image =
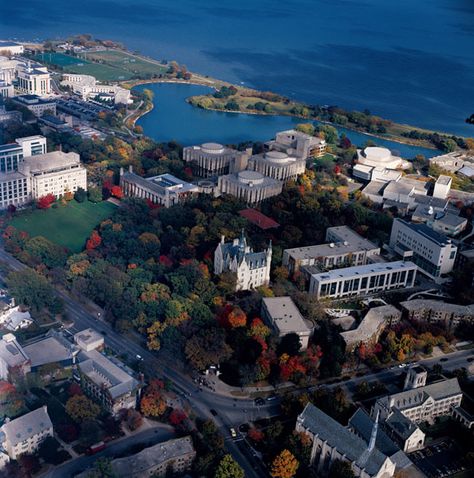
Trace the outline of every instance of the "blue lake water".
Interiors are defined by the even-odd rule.
[[[264,116],[208,111],[194,107],[185,101],[190,96],[209,93],[210,89],[202,86],[166,83],[142,85],[136,88],[142,90],[146,88],[152,90],[154,94],[154,109],[138,120],[137,124],[143,127],[145,134],[158,141],[166,141],[174,139],[184,145],[194,145],[212,141],[227,144],[237,144],[248,140],[253,141],[265,141],[273,138],[276,132],[294,127],[306,120],[284,116]],[[369,140],[399,153],[402,157],[412,158],[418,154],[424,154],[427,158],[439,153],[435,150],[411,146],[376,138],[342,128],[338,128],[340,133],[344,132],[354,144],[362,146]]]
[[[474,127],[465,123],[464,119],[474,112],[474,0],[290,0],[277,2],[273,0],[181,0],[84,0],[79,3],[50,0],[46,2],[0,0],[0,37],[26,39],[63,37],[75,33],[89,33],[102,38],[113,38],[158,59],[176,59],[191,69],[234,82],[242,82],[260,89],[272,90],[309,103],[337,105],[345,108],[364,109],[396,121],[474,137]]]

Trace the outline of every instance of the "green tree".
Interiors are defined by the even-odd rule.
[[[10,273],[7,278],[7,283],[10,293],[15,299],[17,303],[26,305],[37,311],[56,306],[61,302],[55,295],[54,289],[44,277],[32,269],[26,269],[22,271]]]
[[[85,396],[83,395],[76,395],[68,399],[65,407],[68,414],[72,417],[74,421],[78,422],[82,422],[86,420],[91,420],[97,417],[100,412],[100,407]]]
[[[296,130],[312,136],[313,136],[315,132],[315,128],[313,124],[309,123],[301,123],[303,124],[299,124],[296,126]]]
[[[115,478],[116,476],[112,469],[111,463],[111,459],[106,457],[101,457],[94,462],[93,469],[87,473],[87,478]]]
[[[88,198],[90,202],[97,203],[102,201],[103,199],[102,191],[100,188],[96,187],[89,187],[88,192]]]
[[[196,334],[188,340],[185,349],[186,356],[190,363],[198,370],[204,370],[211,365],[219,363],[231,357],[232,349],[225,343],[225,334],[222,329],[214,328],[202,329]]]
[[[74,198],[77,202],[82,203],[87,199],[87,192],[81,187],[79,187],[76,191],[74,195]]]
[[[215,478],[244,478],[245,475],[243,470],[233,458],[230,454],[226,454],[220,462],[218,466],[215,474]]]

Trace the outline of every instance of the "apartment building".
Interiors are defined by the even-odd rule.
[[[53,426],[47,411],[47,407],[44,406],[10,421],[4,423],[0,430],[4,433],[5,439],[3,446],[11,459],[15,459],[24,454],[31,454],[35,452],[43,441],[48,437],[53,436]]]
[[[394,220],[389,243],[391,248],[398,254],[404,258],[408,258],[414,262],[424,274],[436,281],[453,270],[457,251],[457,247],[452,242],[449,238],[433,230],[424,224],[414,224],[398,218]]]

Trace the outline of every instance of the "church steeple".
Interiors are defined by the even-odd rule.
[[[368,449],[369,453],[370,452],[374,450],[376,441],[378,429],[379,415],[380,411],[378,409],[377,412],[371,435],[369,444]]]

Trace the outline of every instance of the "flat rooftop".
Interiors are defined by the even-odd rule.
[[[280,297],[263,298],[262,301],[275,326],[283,336],[288,333],[297,332],[307,333],[311,331],[311,329],[306,323],[298,308],[289,296]]]
[[[54,151],[47,153],[24,158],[24,165],[29,165],[31,173],[40,172],[44,172],[50,170],[54,170],[80,164],[80,158],[78,154],[73,152]]]
[[[425,224],[421,224],[411,223],[401,219],[394,219],[414,232],[422,236],[426,239],[432,242],[441,247],[452,245],[452,240],[442,234],[435,231],[429,227]]]
[[[333,240],[335,237],[337,242],[346,242],[350,244],[357,245],[358,250],[372,250],[379,249],[379,247],[369,240],[365,238],[347,226],[334,226],[336,227],[331,227],[326,230],[326,240]]]
[[[394,262],[369,264],[365,265],[349,267],[311,275],[316,279],[324,281],[331,280],[338,280],[342,278],[350,278],[354,276],[360,275],[360,276],[376,274],[388,272],[392,270],[396,271],[412,269],[417,269],[417,267],[412,261],[392,261]]]

